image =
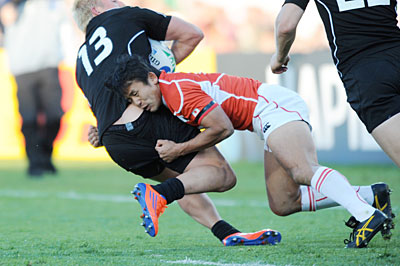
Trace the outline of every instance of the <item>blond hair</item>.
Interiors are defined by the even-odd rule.
[[[88,26],[89,22],[94,16],[92,13],[91,9],[97,5],[97,0],[75,0],[74,2],[72,11],[74,19],[76,23],[80,30],[81,30],[86,33],[87,24]]]

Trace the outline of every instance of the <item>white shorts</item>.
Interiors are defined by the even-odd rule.
[[[277,128],[291,121],[306,121],[310,126],[309,119],[309,113],[307,105],[301,97],[295,92],[279,85],[268,85],[264,83],[258,88],[258,102],[254,111],[252,124],[254,131],[261,139],[265,141],[264,146],[264,150],[271,151],[267,144],[268,136]]]

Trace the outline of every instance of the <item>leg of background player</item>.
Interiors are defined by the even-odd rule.
[[[399,113],[378,126],[372,131],[372,135],[380,146],[391,159],[395,162],[398,167],[400,167],[400,143],[399,139],[400,125],[400,113]]]

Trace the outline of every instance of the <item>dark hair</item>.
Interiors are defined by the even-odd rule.
[[[137,81],[141,82],[147,85],[148,83],[148,76],[149,72],[154,72],[158,76],[160,75],[160,71],[155,68],[144,58],[142,56],[136,55],[128,56],[130,55],[122,55],[117,58],[115,67],[112,73],[108,77],[105,82],[105,86],[115,92],[127,98],[127,90],[131,83]]]

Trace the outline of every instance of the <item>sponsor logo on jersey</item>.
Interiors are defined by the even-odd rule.
[[[270,125],[268,121],[264,126],[263,129],[263,133],[264,133],[269,129],[271,125]]]

